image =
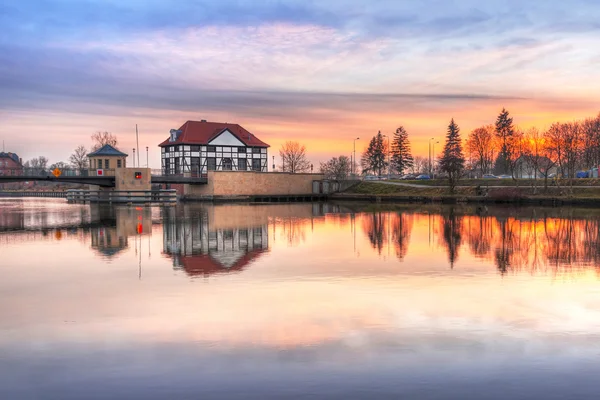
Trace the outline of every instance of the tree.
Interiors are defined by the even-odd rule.
[[[311,165],[306,156],[306,147],[295,141],[287,141],[280,148],[279,152],[282,162],[282,167],[284,172],[299,173],[310,171]]]
[[[391,168],[399,174],[404,174],[404,171],[412,168],[414,161],[411,152],[410,143],[408,138],[408,134],[403,126],[401,126],[395,131],[391,147]]]
[[[506,174],[511,172],[510,162],[511,156],[511,146],[514,134],[513,118],[509,117],[509,113],[504,107],[496,120],[495,127],[495,131],[496,137],[499,143],[500,150],[495,167],[495,172],[498,174]]]
[[[583,150],[582,159],[585,168],[597,168],[600,164],[600,114],[594,118],[589,118],[582,122],[583,138]]]
[[[363,172],[370,173],[368,172],[375,173],[379,176],[382,176],[382,170],[387,169],[388,164],[386,160],[386,150],[384,144],[383,136],[380,131],[371,140],[367,149],[363,154],[361,162],[363,168]]]
[[[107,144],[113,147],[117,148],[118,141],[116,137],[111,133],[106,131],[102,132],[98,131],[91,136],[91,138],[93,143],[92,147],[92,151],[95,151]]]
[[[415,156],[413,164],[411,171],[414,174],[424,174],[428,172],[428,166],[429,160],[425,157],[419,156]]]
[[[440,170],[448,174],[448,179],[450,192],[454,194],[455,187],[464,169],[465,160],[463,154],[459,128],[453,118],[448,127],[444,149],[442,157],[439,162]]]
[[[82,145],[80,145],[74,150],[73,154],[69,157],[69,161],[73,168],[80,170],[86,169],[88,168],[89,160],[87,156],[87,152],[86,148]]]
[[[487,125],[475,129],[470,133],[466,142],[467,150],[470,156],[476,160],[473,164],[474,169],[479,168],[482,175],[491,173],[496,151],[495,129],[493,125]]]
[[[320,172],[324,174],[326,179],[330,179],[339,180],[347,179],[351,172],[351,163],[350,158],[343,156],[335,157],[326,162],[325,163],[321,162],[320,167]]]
[[[55,170],[55,169],[59,169],[60,171],[64,173],[65,170],[69,168],[69,164],[61,161],[52,164],[48,167],[48,171],[51,172]]]
[[[48,159],[44,156],[40,156],[27,161],[24,165],[25,168],[33,169],[32,173],[34,174],[38,174],[45,171],[47,168]]]

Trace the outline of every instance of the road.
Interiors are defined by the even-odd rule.
[[[400,182],[380,181],[365,181],[371,183],[377,183],[390,185],[410,187],[417,188],[439,188],[448,187],[445,185],[430,185],[407,183]],[[497,189],[506,188],[514,188],[517,186],[502,186],[484,185],[480,185],[481,187]],[[585,189],[596,188],[600,189],[600,186],[572,186],[573,188],[580,189]],[[472,185],[457,185],[456,187],[460,188],[477,187]],[[519,188],[527,188],[532,187],[529,185],[520,185]],[[544,186],[542,181],[536,186],[539,188]],[[560,188],[566,188],[571,186],[565,185],[561,185]],[[549,187],[557,187],[555,186],[549,185]]]

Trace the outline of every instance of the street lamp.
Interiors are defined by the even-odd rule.
[[[149,168],[149,148],[150,147],[146,146],[147,160],[146,168]]]
[[[384,134],[384,135],[381,136],[388,138],[387,139],[388,144],[387,148],[388,158],[388,164],[387,177],[388,181],[390,177],[390,137]]]
[[[432,175],[432,150],[431,141],[434,140],[435,140],[435,138],[431,138],[430,140],[429,138],[429,175]]]
[[[273,160],[273,173],[275,170],[275,156],[272,156]]]
[[[439,144],[439,141],[435,141],[437,142],[434,142],[432,148],[433,164],[435,163],[435,144]],[[431,173],[431,178],[434,179],[434,168],[432,168]]]
[[[353,140],[353,151],[354,157],[352,161],[352,173],[355,177],[356,174],[355,173],[356,153],[356,149],[355,145],[356,141],[357,140],[361,139],[358,137],[357,138]]]

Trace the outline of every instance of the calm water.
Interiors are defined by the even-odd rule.
[[[163,208],[110,207],[66,205],[63,200],[0,200],[0,399],[259,399],[268,398],[411,399],[598,399],[600,388],[600,210],[569,209],[414,206],[369,207],[313,204],[252,206],[248,205],[194,205]]]

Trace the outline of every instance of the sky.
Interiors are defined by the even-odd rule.
[[[7,151],[17,152],[24,160],[44,154],[51,162],[66,161],[77,145],[91,146],[90,136],[97,131],[110,131],[118,137],[120,148],[131,155],[138,123],[140,148],[149,147],[150,167],[160,168],[158,144],[188,119],[238,123],[272,146],[269,153],[278,159],[278,148],[289,139],[305,144],[309,158],[314,164],[334,156],[352,154],[354,138],[358,155],[377,131],[391,135],[400,124],[408,130],[414,155],[427,156],[430,138],[443,144],[446,128],[451,118],[456,120],[464,137],[475,127],[493,122],[503,107],[508,109],[518,126],[546,128],[553,122],[592,117],[600,113],[600,3],[596,0],[488,0],[484,1],[282,0],[6,0],[0,4],[0,127],[0,137]]]

